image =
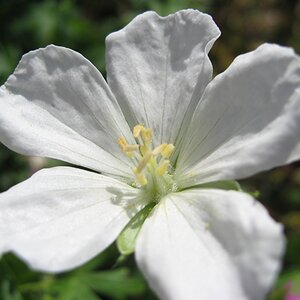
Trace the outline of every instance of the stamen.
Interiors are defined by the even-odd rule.
[[[146,145],[151,143],[152,141],[152,135],[153,137],[152,129],[150,128],[143,128],[143,129],[141,133],[143,141]]]
[[[168,160],[164,160],[163,162],[162,160],[162,164],[161,162],[156,170],[156,175],[161,176],[162,176],[167,172],[170,165],[170,161]]]
[[[124,137],[119,138],[118,142],[122,150],[127,156],[131,158],[135,166],[133,170],[135,177],[135,185],[140,186],[151,185],[147,188],[154,190],[156,195],[164,195],[170,188],[173,190],[172,174],[169,173],[171,167],[169,158],[173,152],[175,147],[171,144],[164,143],[158,146],[153,149],[152,142],[153,136],[153,132],[151,128],[145,128],[143,125],[139,124],[133,128],[133,134],[137,144],[128,144]],[[160,177],[156,179],[155,177]]]
[[[131,152],[139,150],[139,145],[132,145],[128,144],[124,146],[123,151],[126,152]]]
[[[133,128],[133,134],[135,138],[138,138],[139,137],[142,130],[146,128],[145,127],[139,124],[137,125]]]
[[[118,141],[118,143],[120,146],[123,152],[125,152],[126,155],[131,158],[134,156],[132,152],[140,150],[139,149],[139,145],[132,145],[128,144],[125,138],[124,137],[120,137]]]
[[[124,149],[127,145],[127,142],[125,138],[124,137],[120,137],[118,140],[118,143],[122,150],[124,151]]]
[[[129,158],[133,158],[134,157],[134,153],[132,152],[125,152],[126,154]]]
[[[141,173],[146,166],[147,164],[150,160],[153,154],[151,153],[153,152],[149,152],[145,154],[145,157],[144,155],[141,161],[140,161],[136,169],[137,173]]]
[[[164,149],[163,149],[161,153],[165,158],[169,158],[173,152],[175,147],[174,146],[173,144],[167,144]]]
[[[139,173],[137,168],[134,168],[133,171],[134,174],[138,183],[142,186],[146,185],[148,181],[147,182],[147,178],[144,175],[144,174]]]
[[[144,156],[148,151],[149,153],[149,147],[145,145],[141,145],[143,146],[140,146],[140,150],[142,155]]]
[[[166,149],[167,144],[162,144],[158,146],[152,151],[153,156],[154,155],[155,156],[159,154],[164,151],[165,147]]]

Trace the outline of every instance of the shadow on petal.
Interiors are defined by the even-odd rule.
[[[127,215],[131,218],[139,212],[144,206],[150,202],[144,190],[140,190],[137,192],[136,190],[132,190],[132,192],[124,191],[123,189],[113,186],[111,186],[106,188],[107,192],[111,193],[111,197],[110,199],[113,204],[116,205],[123,207],[126,211]]]

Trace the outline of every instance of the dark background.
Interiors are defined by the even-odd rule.
[[[163,16],[184,8],[195,8],[211,14],[223,33],[213,48],[210,55],[214,66],[215,74],[223,71],[237,55],[254,49],[263,42],[270,42],[292,47],[300,54],[300,1],[292,0],[238,0],[232,1],[222,0],[163,0],[87,0],[83,1],[67,0],[60,1],[48,0],[12,0],[8,1],[0,0],[0,85],[4,83],[7,77],[12,73],[22,54],[34,49],[51,44],[62,45],[78,51],[91,60],[105,75],[104,39],[110,32],[120,29],[138,14],[147,10],[154,10]],[[156,299],[149,289],[135,265],[132,257],[115,267],[118,254],[115,246],[111,246],[108,250],[84,266],[71,272],[54,276],[30,271],[20,260],[10,254],[4,256],[0,262],[0,300],[40,299],[45,300],[67,300],[128,299]],[[269,296],[269,300],[284,299],[287,289],[291,288],[293,293],[300,293],[300,164],[294,164],[263,173],[242,182],[243,189],[255,194],[260,201],[267,207],[273,217],[285,225],[288,244],[283,269],[277,283]],[[40,167],[55,165],[56,161],[39,160],[18,155],[10,151],[0,144],[0,192],[25,179]]]

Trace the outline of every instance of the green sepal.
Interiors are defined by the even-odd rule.
[[[198,185],[197,184],[197,188],[210,189],[216,189],[229,190],[242,191],[240,184],[236,181],[232,180],[233,181],[219,181],[206,183]]]
[[[256,190],[252,192],[247,191],[243,191],[245,192],[252,196],[254,198],[259,198],[260,196],[260,191]]]
[[[128,255],[120,254],[120,255],[117,259],[115,263],[112,267],[113,268],[117,268],[123,265],[127,260],[129,256]]]
[[[135,243],[140,230],[145,220],[153,208],[156,204],[155,202],[152,202],[147,205],[139,212],[132,218],[123,230],[118,237],[116,242],[117,246],[118,249],[121,254],[126,256],[132,254],[134,251],[135,247]]]

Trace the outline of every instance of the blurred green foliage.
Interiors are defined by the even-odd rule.
[[[23,53],[50,44],[57,44],[77,50],[90,60],[105,74],[105,56],[104,39],[110,32],[120,29],[139,13],[148,10],[154,10],[163,16],[183,8],[194,8],[210,13],[222,31],[222,35],[213,48],[211,54],[216,74],[224,70],[238,54],[252,50],[262,42],[273,42],[293,47],[300,54],[300,4],[298,0],[182,0],[87,0],[83,1],[67,0],[58,1],[50,0],[0,0],[0,85],[12,73]],[[132,256],[115,267],[119,255],[114,245],[90,262],[73,271],[58,275],[51,275],[34,272],[12,254],[5,255],[0,261],[0,300],[30,300],[38,299],[47,300],[60,299],[64,300],[129,299],[156,299],[149,289],[136,267]],[[285,225],[288,243],[283,270],[274,289],[270,294],[269,300],[280,300],[284,298],[288,284],[292,283],[294,290],[300,290],[300,170],[298,163],[258,175],[241,183],[243,188],[252,193],[259,191],[259,200],[265,204],[274,218]],[[0,191],[4,191],[13,185],[27,178],[35,170],[31,160],[11,152],[0,144]],[[44,162],[46,166],[56,162]]]

